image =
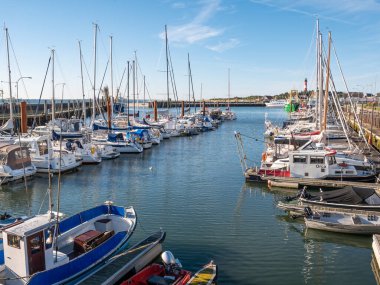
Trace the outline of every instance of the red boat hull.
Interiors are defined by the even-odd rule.
[[[121,285],[142,285],[155,284],[153,280],[157,280],[165,278],[170,278],[172,281],[174,278],[174,282],[170,283],[172,285],[184,285],[190,280],[191,276],[191,272],[184,270],[178,270],[178,274],[170,273],[165,272],[165,266],[158,264],[152,264],[139,272],[133,276],[129,279],[121,283]],[[148,284],[148,279],[150,281]]]

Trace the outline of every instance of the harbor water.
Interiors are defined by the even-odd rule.
[[[371,246],[371,237],[361,237],[306,230],[302,221],[293,220],[275,206],[278,200],[294,193],[281,190],[269,190],[265,184],[245,183],[237,152],[234,130],[258,140],[243,138],[250,165],[260,162],[263,149],[264,115],[268,111],[268,118],[280,124],[286,117],[284,110],[258,107],[240,107],[233,110],[237,114],[238,120],[224,122],[217,130],[191,137],[172,138],[139,154],[123,154],[117,159],[103,162],[95,166],[81,166],[78,172],[62,175],[60,212],[70,215],[108,200],[118,205],[134,206],[138,216],[138,225],[130,243],[136,242],[162,227],[167,233],[164,248],[173,252],[185,268],[194,271],[212,259],[219,265],[218,284],[377,284],[371,268],[372,253]],[[34,214],[46,212],[48,199],[47,194],[48,183],[47,176],[40,176],[30,180],[26,190],[23,183],[0,186],[0,210],[20,214]],[[58,191],[57,182],[58,176],[54,176],[52,185],[55,199]]]

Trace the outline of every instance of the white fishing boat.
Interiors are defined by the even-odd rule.
[[[287,100],[283,99],[279,99],[279,100],[272,99],[272,100],[269,101],[271,102],[265,103],[266,107],[283,107],[287,104]]]
[[[380,234],[380,218],[379,214],[375,212],[372,214],[367,215],[361,214],[357,214],[338,212],[320,211],[322,212],[316,211],[312,212],[310,208],[306,207],[305,210],[305,221],[306,227],[320,230],[343,233],[352,234],[363,234],[361,235]]]
[[[37,171],[37,169],[33,163],[32,163],[29,151],[27,147],[16,145],[15,144],[0,142],[0,185],[13,181],[19,180],[34,175]]]
[[[21,137],[20,140],[22,146],[30,148],[29,149],[32,163],[36,166],[38,172],[47,173],[49,172],[54,173],[71,171],[75,169],[81,165],[81,161],[77,161],[74,154],[63,151],[61,156],[59,150],[54,150],[50,138],[47,136],[32,136],[30,137]],[[20,144],[17,140],[15,144]]]
[[[112,205],[112,201],[84,211],[59,221],[53,214],[38,215],[4,229],[3,233],[4,243],[4,249],[5,269],[3,273],[6,279],[5,284],[63,284],[84,274],[109,257],[118,250],[122,248],[131,236],[136,226],[136,214],[132,206],[127,208]]]

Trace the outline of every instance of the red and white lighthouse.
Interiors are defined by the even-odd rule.
[[[307,78],[305,78],[304,83],[304,93],[307,93]]]

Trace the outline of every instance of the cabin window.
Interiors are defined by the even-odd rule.
[[[306,163],[307,157],[308,156],[300,155],[294,155],[293,158],[293,162],[296,163]]]
[[[337,171],[336,169],[335,174],[342,174],[342,171],[338,170]]]
[[[328,156],[328,164],[331,165],[336,164],[336,161],[335,156]]]
[[[28,151],[26,149],[22,149],[22,150],[15,151],[15,158],[18,159],[24,159],[28,157]]]
[[[42,250],[41,245],[41,236],[37,235],[39,236],[36,236],[29,240],[29,242],[31,249],[31,253],[34,254],[38,253]]]
[[[38,142],[38,147],[40,155],[43,155],[48,154],[48,146],[46,141],[41,141],[43,142]]]
[[[310,164],[324,164],[324,157],[316,156],[310,156]]]
[[[354,171],[346,171],[346,174],[354,174]]]
[[[321,168],[321,172],[325,172],[325,168]]]
[[[20,249],[20,240],[21,240],[19,236],[11,234],[8,234],[7,236],[8,244],[11,248],[12,247]]]

